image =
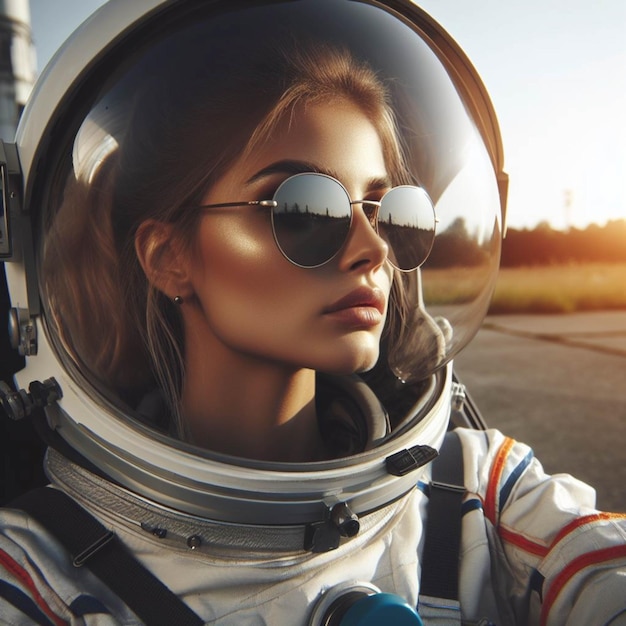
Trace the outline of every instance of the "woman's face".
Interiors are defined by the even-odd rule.
[[[273,239],[269,209],[253,206],[210,209],[201,219],[190,265],[190,287],[194,296],[182,306],[187,341],[201,342],[212,359],[220,354],[280,364],[292,368],[308,368],[329,373],[342,374],[369,369],[377,360],[392,278],[385,242],[376,234],[362,210],[359,203],[355,207],[352,228],[345,245],[331,261],[321,267],[310,269],[299,268],[283,256]],[[279,184],[294,173],[315,171],[331,175],[346,187],[352,200],[378,200],[390,186],[379,136],[373,124],[354,104],[344,100],[299,106],[277,126],[271,137],[248,157],[236,162],[203,199],[204,204],[270,199]]]

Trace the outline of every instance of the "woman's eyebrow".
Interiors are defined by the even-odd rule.
[[[368,191],[375,191],[388,190],[392,188],[393,184],[389,176],[379,177],[370,179],[367,183],[366,187]]]
[[[246,181],[246,184],[250,184],[269,176],[279,174],[294,175],[304,173],[320,173],[335,177],[331,173],[323,170],[313,163],[299,160],[282,160],[271,164],[258,171]]]
[[[251,184],[266,177],[277,174],[288,175],[290,176],[303,173],[313,173],[324,174],[337,180],[341,180],[340,175],[331,169],[325,168],[311,162],[296,160],[282,160],[271,164],[258,171],[246,181],[246,184]],[[376,177],[367,181],[366,188],[370,191],[388,189],[392,187],[392,183],[390,177],[386,176]]]

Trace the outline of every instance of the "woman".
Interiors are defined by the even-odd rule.
[[[315,371],[344,374],[371,369],[376,362],[392,279],[385,242],[377,235],[364,211],[356,205],[349,239],[332,261],[345,274],[330,281],[331,267],[312,271],[291,264],[272,241],[268,210],[219,211],[204,213],[189,256],[184,253],[185,243],[173,238],[171,224],[142,222],[135,238],[141,263],[152,284],[173,300],[179,298],[183,322],[186,372],[182,394],[182,411],[191,441],[203,447],[250,458],[309,461],[324,457],[314,407]],[[203,206],[231,202],[233,198],[248,201],[266,197],[290,174],[310,172],[333,172],[355,198],[378,200],[391,185],[378,133],[356,103],[337,95],[326,103],[298,105],[278,123],[269,140],[249,158],[237,161],[203,198]],[[237,393],[230,389],[236,380]]]
[[[39,254],[43,313],[37,355],[31,354],[21,380],[39,381],[10,401],[30,400],[51,444],[45,467],[52,484],[40,498],[61,492],[80,505],[80,523],[60,517],[69,537],[82,536],[85,509],[105,531],[78,550],[70,549],[39,506],[8,509],[0,517],[1,615],[9,623],[169,623],[158,596],[175,598],[203,624],[308,624],[391,623],[403,618],[498,623],[590,623],[591,611],[605,623],[621,614],[624,518],[595,512],[591,491],[570,477],[547,477],[529,449],[494,431],[459,430],[462,460],[452,521],[463,528],[444,590],[432,584],[427,519],[434,520],[439,481],[431,479],[431,465],[448,427],[454,393],[450,360],[478,329],[493,287],[500,239],[498,138],[490,106],[478,80],[457,81],[470,66],[441,30],[411,4],[303,0],[277,3],[155,3],[151,10],[113,1],[65,51],[71,56],[100,37],[107,42],[74,80],[52,67],[43,84],[61,91],[59,108],[38,120],[50,99],[35,97],[19,137],[28,207],[43,207],[32,236]],[[136,561],[166,586],[154,596],[133,594]],[[461,295],[450,280],[461,267],[471,279]],[[452,532],[435,551],[435,570],[454,539]],[[133,556],[117,562],[110,552],[119,544]],[[113,580],[100,570],[101,560],[112,560]],[[37,149],[29,153],[28,137],[41,133]],[[448,294],[441,298],[435,288],[447,281]]]

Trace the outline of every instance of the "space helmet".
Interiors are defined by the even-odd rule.
[[[47,425],[61,445],[76,452],[85,463],[136,494],[184,513],[233,524],[307,524],[327,519],[333,509],[343,525],[394,500],[414,487],[418,471],[431,457],[423,451],[439,447],[449,423],[453,357],[474,337],[487,311],[499,263],[507,182],[497,121],[486,90],[464,53],[436,22],[409,0],[269,0],[262,2],[239,0],[111,0],[88,19],[58,51],[38,80],[21,119],[14,144],[3,144],[0,159],[4,208],[0,242],[11,299],[11,343],[25,358],[25,367],[16,374],[17,391],[3,394],[3,404],[16,418],[43,408]],[[185,208],[199,205],[206,191],[242,151],[293,81],[299,58],[323,60],[332,55],[348,56],[377,79],[391,115],[402,167],[396,184],[420,188],[433,217],[416,266],[395,271],[393,297],[377,365],[370,371],[344,380],[326,376],[319,384],[330,404],[345,394],[362,417],[363,445],[327,460],[308,463],[281,463],[234,457],[193,446],[173,425],[170,389],[184,384],[180,370],[162,375],[170,356],[175,363],[181,325],[175,305],[125,282],[138,268],[132,243],[144,207],[165,206],[170,220],[185,219]],[[146,308],[156,310],[169,338],[158,363],[149,348]],[[153,401],[161,407],[155,413],[146,408]],[[332,418],[327,429],[341,427]]]

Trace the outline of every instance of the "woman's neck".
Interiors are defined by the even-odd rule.
[[[323,447],[319,432],[315,404],[315,371],[289,368],[281,364],[223,349],[221,345],[207,346],[205,342],[192,341],[186,343],[186,367],[182,403],[183,417],[191,442],[204,448],[241,457],[262,460],[302,462],[323,459]]]

